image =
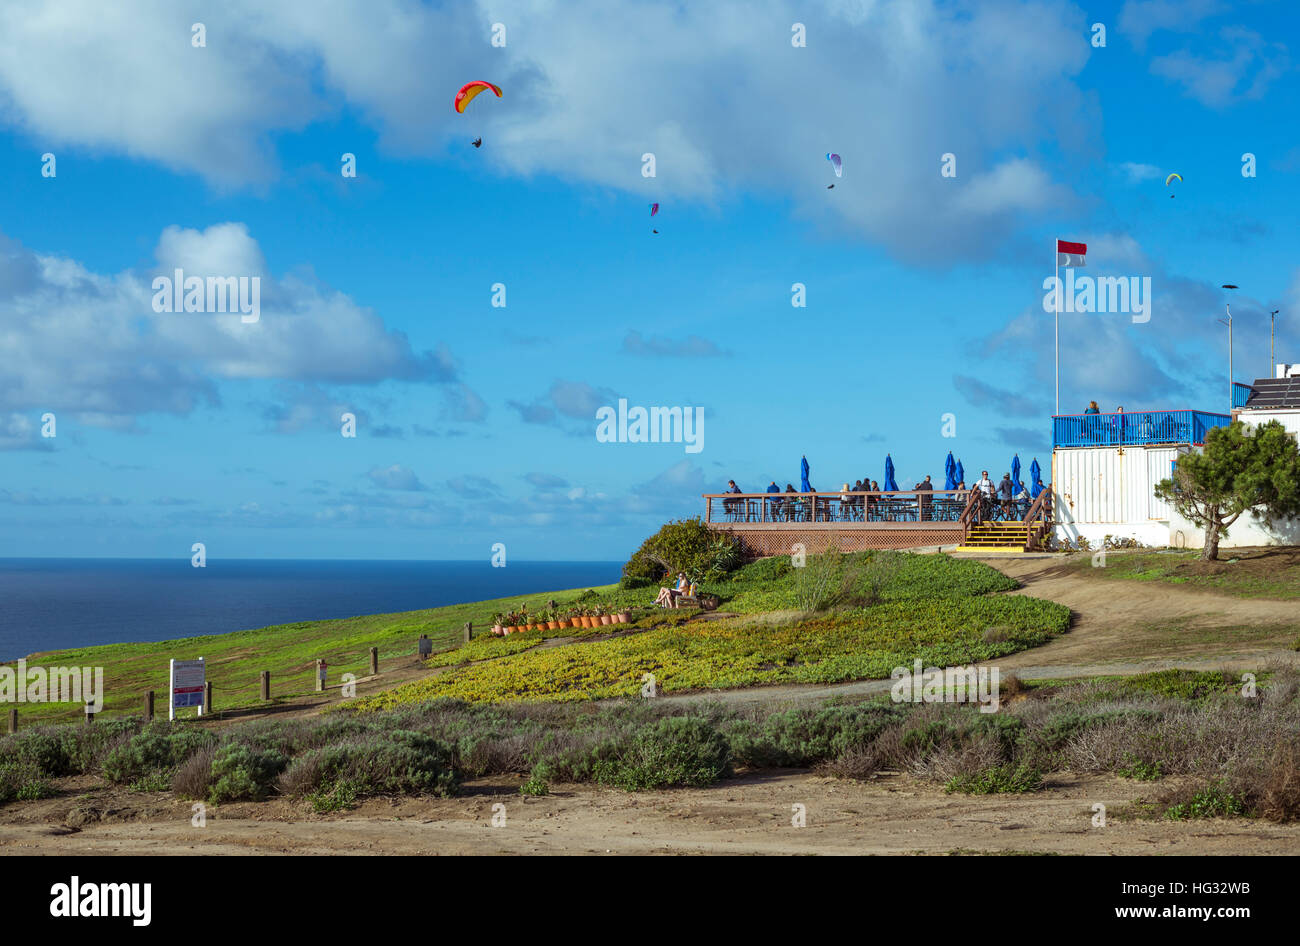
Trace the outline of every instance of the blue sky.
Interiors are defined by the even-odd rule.
[[[516,559],[622,559],[663,520],[700,513],[700,492],[796,481],[802,453],[820,490],[882,471],[887,450],[903,485],[941,470],[950,449],[971,469],[1050,460],[1053,319],[1041,307],[1054,237],[1089,243],[1087,274],[1151,277],[1151,321],[1107,313],[1062,316],[1062,409],[1225,409],[1224,281],[1241,285],[1234,301],[1238,381],[1266,371],[1268,311],[1279,307],[1278,360],[1300,361],[1300,279],[1291,244],[1300,180],[1295,62],[1300,17],[1287,2],[962,3],[886,2],[808,4],[466,3],[442,7],[405,0],[311,3],[61,3],[0,13],[0,556],[184,556],[201,541],[211,557],[486,558],[497,541]],[[263,292],[258,324],[224,313],[154,313],[150,280],[178,265],[194,275],[259,275]],[[597,443],[594,410],[623,396],[633,405],[704,407],[704,445]],[[450,104],[459,85],[481,77],[504,87],[456,115]],[[355,440],[340,436],[342,411],[360,418]],[[845,177],[835,182],[825,152],[842,154]],[[940,176],[943,153],[956,154],[957,177]],[[807,286],[807,307],[791,307],[793,283]],[[493,283],[506,284],[506,308],[491,307]],[[339,173],[344,152],[357,156],[356,178]],[[57,437],[40,436],[44,413],[56,414]],[[656,154],[656,177],[641,176],[643,153]],[[491,46],[493,23],[506,25],[506,47]],[[793,23],[805,24],[807,46],[791,46]],[[57,176],[41,176],[43,154],[55,154]],[[943,415],[956,415],[956,438],[942,437]],[[191,45],[195,22],[206,26],[206,47]],[[1255,155],[1256,177],[1241,175],[1245,152]],[[1106,26],[1105,47],[1093,47],[1093,23]],[[1183,174],[1172,200],[1164,176]]]

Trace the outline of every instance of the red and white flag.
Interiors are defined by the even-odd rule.
[[[1085,267],[1085,256],[1087,249],[1086,244],[1066,241],[1057,239],[1058,265],[1066,267]]]

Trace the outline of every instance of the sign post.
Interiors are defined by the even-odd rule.
[[[195,707],[200,717],[204,711],[204,697],[206,680],[204,657],[196,660],[170,660],[170,683],[169,720],[174,720],[176,708]]]

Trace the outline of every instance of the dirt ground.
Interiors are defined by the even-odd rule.
[[[526,798],[517,794],[518,779],[494,779],[468,783],[461,797],[370,799],[352,812],[317,816],[307,805],[282,799],[210,808],[205,827],[191,826],[191,803],[166,795],[152,797],[92,789],[79,798],[67,796],[6,808],[0,828],[0,854],[265,854],[269,855],[384,854],[967,854],[1025,852],[1069,854],[1292,854],[1300,852],[1300,825],[1285,826],[1234,819],[1181,823],[1124,818],[1124,807],[1151,787],[1108,777],[1055,776],[1041,794],[1021,796],[950,796],[931,784],[900,775],[886,775],[866,783],[837,780],[799,771],[766,772],[729,779],[707,789],[632,793],[581,786],[558,786],[550,796]],[[1106,827],[1093,827],[1094,804],[1106,805]],[[803,805],[806,826],[794,827],[795,805]]]
[[[607,854],[918,854],[1038,852],[1069,854],[1300,854],[1300,827],[1230,819],[1182,823],[1123,818],[1124,806],[1167,789],[1117,778],[1055,774],[1036,795],[950,796],[935,784],[892,773],[862,784],[799,771],[763,772],[728,779],[711,788],[635,793],[581,786],[556,786],[548,797],[522,797],[516,791],[523,778],[471,781],[457,799],[369,799],[350,812],[318,815],[304,803],[281,799],[211,808],[204,828],[191,826],[191,803],[170,795],[130,794],[91,778],[62,780],[58,797],[0,807],[0,854]],[[1042,647],[996,660],[999,669],[1029,678],[1056,678],[1145,672],[1170,667],[1253,670],[1275,663],[1300,664],[1300,654],[1291,649],[1300,625],[1297,602],[1229,598],[1174,585],[1099,580],[1070,570],[1059,557],[989,558],[988,562],[1024,584],[1019,592],[1065,604],[1075,613],[1070,632]],[[890,681],[867,681],[833,686],[779,686],[659,697],[672,702],[793,703],[882,692]],[[328,694],[270,712],[313,713],[338,695]],[[1094,803],[1107,805],[1107,827],[1093,827]],[[807,826],[794,828],[792,805],[804,805]],[[397,682],[386,675],[362,684],[378,690]],[[492,826],[496,804],[504,805],[505,825]],[[423,675],[414,664],[402,677]]]

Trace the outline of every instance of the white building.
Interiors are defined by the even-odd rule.
[[[1187,410],[1063,416],[1055,417],[1052,474],[1056,539],[1061,542],[1086,538],[1092,547],[1100,547],[1107,536],[1132,539],[1153,547],[1202,548],[1204,530],[1190,523],[1154,495],[1154,484],[1171,476],[1174,462],[1180,453],[1201,448],[1207,431],[1239,418],[1251,427],[1275,419],[1300,438],[1300,365],[1278,365],[1276,377],[1236,386],[1239,406],[1229,415]],[[1282,544],[1300,546],[1300,521],[1291,520],[1267,529],[1247,512],[1232,525],[1220,548]]]

